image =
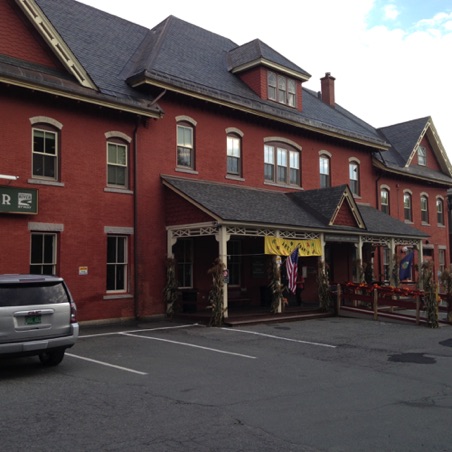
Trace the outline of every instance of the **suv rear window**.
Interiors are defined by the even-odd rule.
[[[64,285],[63,282],[47,283],[40,282],[35,284],[17,284],[13,283],[7,284],[0,284],[0,306],[18,306],[69,303],[69,297]]]

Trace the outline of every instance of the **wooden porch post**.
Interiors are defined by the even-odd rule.
[[[395,245],[395,240],[391,237],[390,244],[390,250],[389,269],[389,279],[390,285],[395,286],[395,283],[393,275],[394,275],[394,265]]]
[[[216,239],[219,243],[219,258],[223,264],[224,263],[227,269],[227,243],[230,237],[227,233],[225,227],[221,225],[218,226],[218,231],[216,235]],[[226,282],[224,282],[223,289],[223,306],[224,318],[228,318],[228,286]]]

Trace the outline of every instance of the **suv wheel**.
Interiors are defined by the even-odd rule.
[[[43,352],[39,354],[39,358],[41,362],[44,366],[55,366],[59,364],[60,364],[64,357],[65,351],[65,349],[55,349],[53,350],[48,350]]]

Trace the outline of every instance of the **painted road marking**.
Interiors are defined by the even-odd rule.
[[[318,346],[330,348],[337,348],[337,346],[328,344],[300,340],[287,338],[282,337],[268,334],[250,331],[237,329],[225,328],[220,328],[225,331],[226,331],[250,334],[281,340],[292,342],[301,343],[305,344]]]
[[[185,328],[200,326],[202,326],[197,323],[192,324],[182,325],[167,327],[163,327],[143,329],[139,329],[127,331],[119,331],[114,332],[102,333],[87,335],[83,335],[79,336],[79,339],[85,338],[89,338],[106,336],[110,336],[120,334],[128,333],[145,332],[152,331],[167,330]]]
[[[84,357],[77,355],[66,353],[66,356],[68,356],[83,360],[94,363],[109,367],[115,368],[120,370],[129,372],[134,373],[140,375],[147,375],[147,373],[124,367],[116,365],[115,365],[101,361],[96,360],[89,358]]]
[[[164,342],[190,347],[211,351],[218,353],[226,354],[250,359],[256,359],[255,356],[246,355],[217,349],[196,345],[188,343],[171,340],[154,337],[149,336],[145,336],[124,332],[119,334],[130,337],[135,337]]]

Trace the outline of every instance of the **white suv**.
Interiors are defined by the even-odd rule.
[[[38,355],[42,364],[49,366],[58,365],[63,359],[66,348],[72,347],[78,338],[79,328],[76,317],[76,307],[71,295],[63,279],[59,277],[42,275],[28,275],[13,274],[9,275],[0,275],[0,357],[12,357]]]

